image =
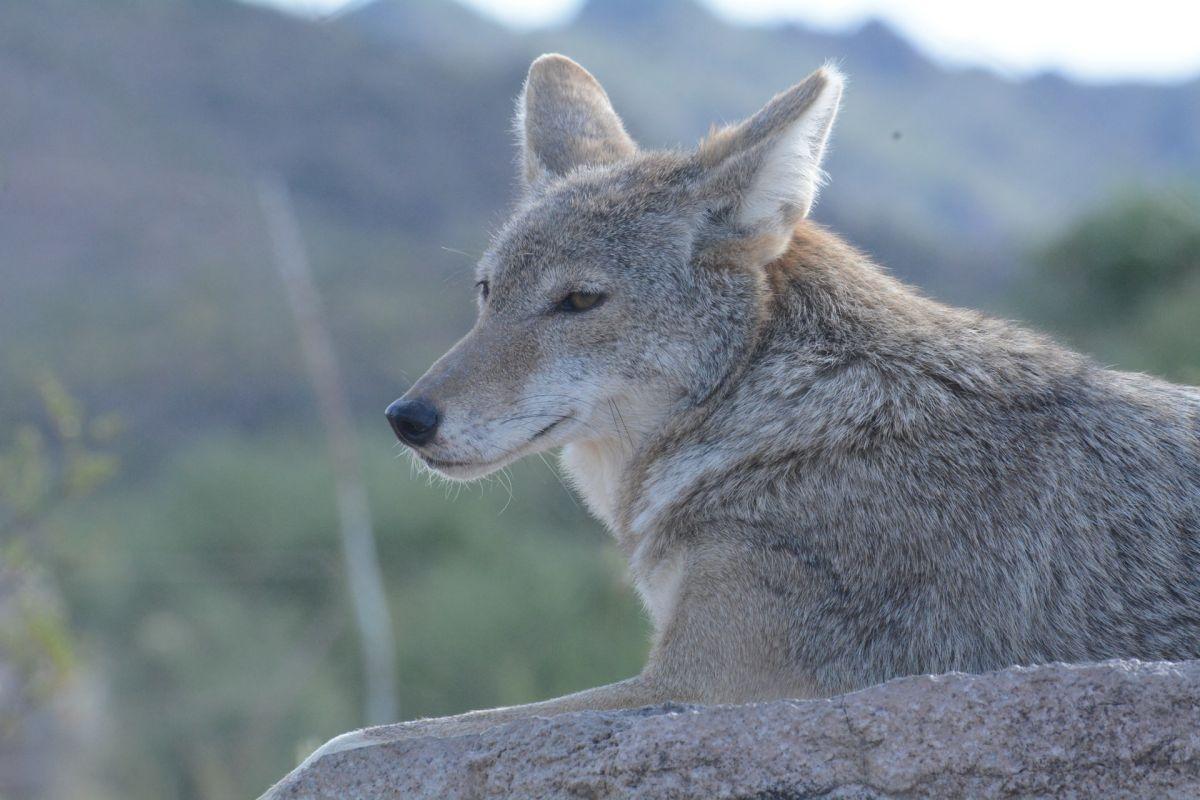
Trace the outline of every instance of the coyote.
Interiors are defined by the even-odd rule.
[[[591,510],[615,536],[655,629],[649,661],[638,677],[547,702],[368,730],[332,742],[325,752],[408,736],[472,731],[517,717],[682,701],[722,703],[828,696],[907,674],[989,670],[1015,664],[1109,658],[1182,659],[1200,657],[1200,390],[1107,369],[1018,326],[934,302],[892,278],[840,239],[806,219],[822,180],[821,161],[843,91],[839,71],[826,65],[740,124],[715,131],[692,152],[643,151],[630,139],[598,81],[561,54],[534,61],[517,108],[524,196],[478,265],[478,319],[473,329],[386,411],[394,431],[425,465],[452,479],[475,479],[526,455],[561,447],[564,468]]]

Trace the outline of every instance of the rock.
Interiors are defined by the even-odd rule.
[[[831,699],[783,701],[737,706],[663,706],[623,711],[574,713],[507,723],[479,734],[373,744],[307,761],[264,796],[270,800],[417,798],[727,798],[782,800],[805,798],[1196,798],[1200,797],[1200,662],[1109,661],[1104,663],[1013,668],[993,673],[908,677]]]

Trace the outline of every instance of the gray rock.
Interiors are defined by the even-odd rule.
[[[1200,662],[1109,661],[1097,664],[1037,666],[979,675],[956,674],[903,678],[832,699],[784,701],[738,706],[664,706],[616,712],[584,712],[512,722],[478,734],[375,744],[322,757],[297,769],[266,795],[270,800],[303,799],[431,798],[741,798],[759,800],[814,798],[1200,798]]]

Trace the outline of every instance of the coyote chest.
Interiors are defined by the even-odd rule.
[[[686,484],[682,475],[676,475],[674,481],[659,481],[650,485],[644,493],[647,497],[637,507],[644,509],[634,520],[632,527],[626,534],[635,544],[629,560],[630,574],[641,599],[656,629],[660,629],[670,617],[676,606],[684,575],[684,558],[677,553],[664,557],[658,554],[653,546],[652,522],[656,511],[660,511],[682,492]],[[575,443],[563,449],[562,462],[589,509],[613,532],[618,532],[621,496],[621,478],[625,473],[632,456],[627,442],[606,439]]]

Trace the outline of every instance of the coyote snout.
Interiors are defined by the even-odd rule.
[[[603,403],[616,388],[615,383],[602,384],[597,374],[588,380],[588,344],[578,338],[605,325],[604,298],[598,293],[587,294],[571,288],[561,299],[554,293],[540,293],[557,300],[538,304],[546,298],[530,292],[522,279],[515,279],[511,298],[506,284],[492,289],[490,280],[480,280],[480,316],[476,327],[422,376],[404,396],[387,408],[387,417],[398,438],[429,468],[454,479],[471,479],[493,471],[518,458],[568,443],[587,429],[595,404]],[[568,326],[560,317],[593,314],[598,320]]]
[[[428,401],[418,398],[411,400],[401,399],[394,402],[389,406],[385,413],[393,430],[401,442],[413,447],[417,447],[427,444],[434,438],[440,419],[440,415],[435,406]]]

